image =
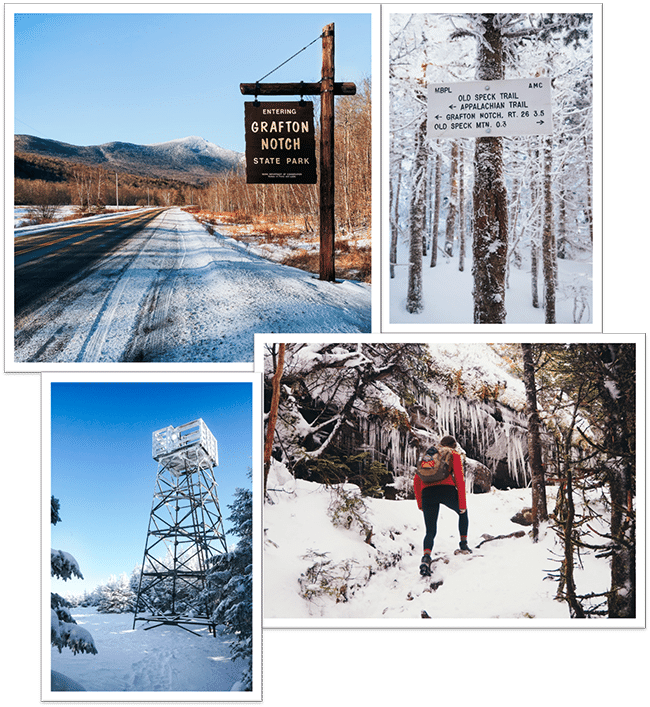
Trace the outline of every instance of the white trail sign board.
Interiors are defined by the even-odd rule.
[[[489,137],[524,135],[552,135],[552,113],[550,83],[550,77],[535,77],[537,78],[434,84],[428,84],[428,105],[427,132],[429,138]]]

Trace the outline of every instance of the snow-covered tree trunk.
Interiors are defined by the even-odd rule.
[[[539,289],[541,222],[539,211],[542,190],[536,170],[531,177],[530,196],[531,207],[530,230],[531,274],[531,303],[534,308],[540,308]],[[530,151],[533,164],[538,164],[540,156],[538,146],[532,145]]]
[[[437,263],[439,222],[440,208],[441,171],[441,164],[442,158],[439,152],[436,154],[435,165],[434,187],[433,200],[433,204],[431,249],[431,254],[430,267],[435,267]]]
[[[545,323],[550,324],[556,323],[556,302],[557,268],[556,244],[553,223],[553,196],[551,180],[552,148],[552,137],[547,137],[544,141],[544,208],[543,231],[543,263],[545,294]]]
[[[411,199],[409,241],[410,239],[408,285],[406,309],[412,314],[421,312],[423,308],[422,295],[422,260],[423,256],[422,235],[425,229],[426,217],[426,185],[427,163],[427,149],[426,138],[427,122],[425,117],[418,127],[416,139],[416,154],[413,169],[413,179]]]
[[[534,238],[531,243],[531,291],[532,305],[535,309],[539,307],[539,285],[538,281],[539,267],[539,248],[537,243]]]
[[[559,191],[558,222],[558,231],[556,241],[557,257],[561,260],[565,259],[567,254],[567,240],[566,236],[567,228],[567,216],[566,201],[567,195],[564,181],[564,175],[562,175]]]
[[[504,177],[502,137],[477,137],[475,155],[474,213],[473,267],[474,289],[474,323],[505,323],[506,316],[505,301],[505,277],[507,260],[508,228],[507,194]],[[480,16],[482,38],[479,43],[477,79],[485,82],[504,79],[503,39],[496,15],[492,13]]]
[[[545,485],[544,471],[542,459],[540,431],[541,425],[537,402],[534,359],[533,359],[532,344],[522,344],[524,382],[526,391],[528,422],[528,439],[529,461],[531,472],[533,528],[533,540],[537,543],[540,524],[548,519]]]
[[[593,158],[593,154],[588,143],[587,136],[583,135],[583,143],[585,150],[585,162],[584,160],[586,174],[587,186],[585,191],[586,197],[586,215],[589,227],[590,241],[593,244],[593,220],[592,197],[592,190],[591,167]]]
[[[505,301],[505,277],[507,256],[508,224],[505,184],[503,178],[503,167],[501,138],[476,138],[475,167],[473,264],[474,290],[474,323],[505,323],[506,316]]]
[[[465,153],[462,141],[459,145],[459,261],[458,268],[460,272],[464,271],[466,251],[465,194],[465,180],[464,159]]]
[[[399,205],[401,182],[401,169],[396,169],[396,178],[390,180],[390,186],[391,219],[390,221],[391,233],[390,256],[390,275],[391,279],[395,277],[395,265],[397,261],[397,251],[399,228]]]
[[[453,244],[455,239],[456,223],[458,211],[458,194],[459,190],[458,179],[458,171],[459,149],[458,140],[453,140],[452,145],[450,172],[450,189],[449,206],[447,215],[445,237],[445,253],[450,257],[453,253]]]

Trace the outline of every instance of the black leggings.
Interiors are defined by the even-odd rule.
[[[459,515],[458,527],[460,536],[467,536],[469,523],[467,510],[463,513],[460,512],[457,489],[453,486],[449,485],[438,485],[434,486],[426,487],[422,490],[422,508],[424,517],[426,532],[423,544],[425,550],[432,550],[437,530],[437,523],[440,505],[445,505]]]

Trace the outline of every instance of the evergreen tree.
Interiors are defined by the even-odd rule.
[[[119,579],[113,575],[107,584],[98,589],[99,597],[97,604],[97,610],[101,613],[118,613],[133,612],[136,599],[136,595],[132,587],[130,580],[124,572]]]
[[[557,577],[559,584],[558,596],[568,602],[575,618],[606,614],[609,618],[633,618],[636,611],[636,515],[635,511],[636,479],[635,411],[636,351],[634,344],[592,344],[543,345],[537,371],[541,404],[549,429],[553,429],[557,441],[559,488],[554,517],[556,528],[565,551]],[[611,578],[609,590],[602,595],[580,594],[572,573],[582,552],[610,558]],[[596,516],[609,527],[608,532],[599,532],[600,544],[594,542],[588,521]],[[582,497],[584,511],[579,515],[574,499],[577,494]],[[600,505],[604,500],[608,512],[603,515]],[[607,605],[605,610],[598,602],[598,596]]]
[[[221,555],[216,558],[207,578],[206,598],[214,607],[212,618],[216,624],[223,625],[226,633],[234,635],[235,639],[231,649],[231,658],[235,660],[240,658],[247,662],[243,678],[244,690],[252,690],[253,611],[252,542],[253,529],[252,510],[252,490],[239,488],[235,490],[234,502],[227,507],[232,511],[228,519],[233,525],[233,533],[240,538],[235,548],[227,554]]]
[[[69,610],[71,605],[66,600],[56,593],[51,593],[51,644],[61,652],[64,647],[71,649],[73,654],[82,653],[96,654],[97,650],[91,635],[87,630],[77,625]],[[66,581],[74,576],[83,579],[78,563],[73,556],[60,550],[51,549],[51,575]],[[60,687],[68,682],[66,677],[52,671],[52,690],[69,689]],[[53,525],[61,521],[59,514],[59,500],[51,497],[51,521]]]

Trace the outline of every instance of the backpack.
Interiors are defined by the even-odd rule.
[[[433,446],[426,451],[419,464],[416,472],[423,482],[427,484],[442,481],[452,474],[453,470],[453,450],[448,447],[443,447],[437,448]]]

